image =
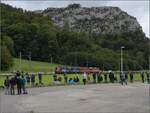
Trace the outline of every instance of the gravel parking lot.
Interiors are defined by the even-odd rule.
[[[149,109],[150,104],[149,89],[149,85],[145,83],[146,84],[138,83],[132,83],[134,84],[129,84],[126,86],[122,86],[119,84],[101,84],[85,85],[87,86],[82,85],[62,86],[45,87],[37,88],[32,88],[28,89],[29,94],[27,95],[15,95],[13,96],[9,95],[5,95],[3,91],[1,91],[0,96],[0,103],[1,101],[0,111],[3,113],[25,113],[23,112],[29,113],[32,111],[35,113],[39,112],[41,113],[48,112],[46,113],[55,112],[84,112],[113,113],[149,113],[150,111],[150,107]]]

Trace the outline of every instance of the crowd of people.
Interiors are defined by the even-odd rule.
[[[30,83],[32,87],[36,86],[35,79],[35,74],[32,74],[30,75],[27,73],[17,71],[13,76],[6,76],[6,78],[4,82],[5,90],[5,94],[8,95],[12,95],[19,94],[17,95],[24,94],[28,94],[26,87],[27,83],[29,85]],[[40,71],[38,74],[39,84],[43,85],[41,84],[43,84],[42,81],[42,74]],[[15,89],[17,89],[17,93],[15,93]]]
[[[75,84],[80,84],[78,83],[83,82],[84,85],[92,83],[94,84],[103,82],[106,83],[111,82],[109,83],[113,83],[120,82],[123,86],[124,82],[127,86],[127,81],[130,81],[132,84],[134,81],[134,73],[132,72],[129,73],[129,72],[120,73],[120,78],[118,78],[112,71],[109,72],[104,72],[106,73],[99,72],[95,73],[88,73],[84,72],[82,75],[82,82],[79,78],[79,76],[75,75],[71,77],[68,77],[67,73],[65,73],[64,72],[63,77],[56,74],[53,75],[53,82],[55,85],[62,84],[62,78],[65,84],[70,84],[74,85]],[[28,94],[26,87],[26,85],[31,85],[32,87],[39,86],[44,86],[43,79],[42,75],[43,76],[42,72],[39,72],[38,75],[38,84],[35,80],[35,76],[36,76],[34,73],[30,74],[22,72],[17,71],[13,76],[7,76],[4,82],[5,90],[5,94],[10,95],[8,94],[12,95],[19,94],[17,95],[24,94]],[[150,84],[150,78],[149,73],[141,72],[140,77],[141,75],[141,81],[143,84],[146,80],[148,84],[149,82]],[[17,89],[17,93],[15,93],[15,89]],[[90,75],[92,74],[92,76]]]
[[[63,77],[64,79],[64,83],[67,84],[71,84],[69,85],[73,84],[71,85],[75,84],[78,84],[80,81],[78,76],[76,76],[68,78],[67,73],[64,73]],[[53,83],[56,84],[61,84],[62,80],[62,77],[57,75],[58,74],[54,74],[53,79],[54,80]]]
[[[130,81],[132,83],[134,82],[134,78],[135,74],[134,72],[128,72],[120,73],[120,77],[118,79],[117,75],[116,75],[111,71],[109,72],[101,73],[103,72],[88,73],[84,72],[82,75],[82,81],[85,86],[85,84],[94,83],[99,83],[103,82],[106,83],[110,82],[111,83],[115,83],[120,82],[123,86],[124,82],[127,86],[127,82]],[[78,84],[80,81],[79,77],[77,76],[69,78],[68,79],[67,73],[64,73],[63,78],[64,76],[64,80],[66,84]],[[148,73],[141,72],[141,80],[143,84],[146,80],[148,84],[149,82],[150,84],[150,79],[148,78],[150,78]],[[62,80],[61,76],[59,76],[55,74],[54,77],[54,83],[56,84],[60,84]],[[92,73],[92,77],[91,79],[91,75]]]
[[[106,83],[110,82],[111,83],[120,82],[123,86],[124,82],[127,86],[127,82],[130,81],[132,84],[134,81],[134,73],[132,72],[128,72],[120,73],[120,78],[118,79],[116,75],[111,71],[109,72],[105,72],[102,76],[102,72],[94,73],[92,75],[93,80],[92,83],[98,83],[102,82]],[[143,84],[146,80],[148,84],[149,82],[150,84],[150,77],[148,71],[147,73],[141,72],[140,77],[141,75],[141,81]],[[84,85],[90,82],[91,84],[91,81],[89,75],[89,74],[84,72],[82,75],[83,77],[83,83]]]

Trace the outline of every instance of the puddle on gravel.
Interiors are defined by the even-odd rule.
[[[81,101],[87,101],[87,99],[83,98],[78,99]]]

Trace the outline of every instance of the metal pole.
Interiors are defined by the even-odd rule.
[[[31,61],[31,52],[29,52],[29,64],[30,70],[32,68]]]
[[[121,49],[121,75],[122,73],[122,62],[123,64],[122,59],[122,46]]]
[[[22,60],[21,51],[19,54],[20,62],[20,66],[19,64],[20,72],[22,68],[21,65],[21,58]]]
[[[122,46],[121,49],[121,72],[123,75],[123,52],[124,46]]]

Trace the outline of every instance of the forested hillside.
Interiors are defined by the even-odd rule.
[[[46,61],[50,62],[52,57],[55,63],[65,64],[77,66],[97,66],[101,68],[114,70],[118,70],[120,63],[120,47],[125,45],[124,54],[124,68],[127,69],[135,69],[133,70],[142,69],[148,69],[148,43],[149,39],[145,37],[145,34],[141,30],[137,30],[133,32],[121,32],[113,35],[111,34],[98,34],[82,32],[78,32],[70,30],[68,23],[66,22],[64,26],[61,28],[56,27],[53,23],[50,16],[43,16],[42,14],[38,14],[33,12],[25,11],[21,9],[14,8],[8,5],[0,4],[1,10],[1,18],[0,22],[1,24],[1,34],[2,42],[1,40],[2,50],[2,70],[6,70],[12,66],[12,57],[19,57],[19,52],[22,52],[22,57],[28,60],[28,55],[31,54],[33,60]]]

